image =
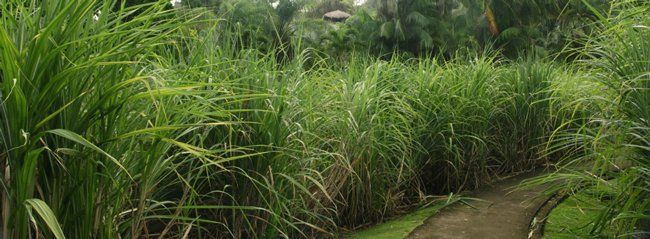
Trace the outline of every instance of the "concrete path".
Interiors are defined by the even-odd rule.
[[[517,185],[523,180],[540,174],[528,173],[492,183],[494,185],[484,187],[468,197],[480,199],[484,201],[467,201],[471,206],[459,204],[445,208],[441,212],[426,220],[423,224],[410,233],[407,238],[418,239],[440,238],[447,239],[463,239],[467,238],[488,239],[524,239],[528,238],[530,224],[537,210],[543,205],[547,198],[542,196],[543,187],[520,191],[512,191],[512,187]]]

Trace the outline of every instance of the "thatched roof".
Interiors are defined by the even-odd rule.
[[[345,12],[338,10],[336,10],[331,12],[325,13],[323,17],[328,20],[341,21],[351,17],[351,15]]]

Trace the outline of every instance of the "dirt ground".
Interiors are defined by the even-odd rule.
[[[407,238],[418,239],[438,238],[451,239],[471,238],[490,239],[528,238],[530,224],[537,210],[548,199],[542,194],[543,186],[528,190],[519,190],[513,191],[513,187],[525,179],[538,175],[540,173],[527,173],[496,182],[468,196],[479,200],[467,201],[471,206],[459,204],[445,208],[441,212],[426,220],[423,224],[410,233]]]

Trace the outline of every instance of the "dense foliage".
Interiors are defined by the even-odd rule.
[[[266,0],[246,1],[229,0],[221,1],[190,1],[184,2],[184,5],[194,7],[204,6],[214,10],[217,14],[230,21],[240,24],[245,31],[260,32],[254,35],[261,38],[248,43],[248,47],[256,46],[259,51],[269,49],[269,39],[276,38],[273,48],[288,48],[292,43],[302,49],[314,48],[331,56],[347,55],[349,51],[369,52],[375,55],[391,54],[396,51],[409,53],[413,55],[439,55],[450,59],[459,51],[467,49],[480,50],[486,48],[498,49],[506,56],[515,58],[522,52],[544,56],[559,53],[568,53],[563,49],[582,47],[582,41],[590,36],[595,28],[589,20],[595,19],[592,9],[603,11],[609,7],[608,0],[537,0],[533,1],[503,0],[478,1],[470,0],[441,0],[437,1],[423,0],[390,1],[368,0],[364,5],[354,8],[347,1],[331,0],[284,0],[270,1]],[[324,30],[322,26],[314,27],[314,18],[321,18],[326,11],[345,10],[355,14],[343,24]],[[300,36],[300,41],[292,41],[289,35]],[[320,20],[320,25],[328,25],[325,21]],[[307,37],[308,41],[303,41],[302,37]]]
[[[648,217],[650,78],[649,5],[644,1],[622,1],[611,6],[600,1],[385,1],[368,1],[363,7],[339,1],[188,1],[171,8],[167,0],[132,6],[121,1],[72,0],[68,1],[40,1],[0,0],[0,163],[2,238],[311,238],[338,237],[340,231],[379,222],[421,204],[435,202],[439,196],[475,188],[496,177],[543,166],[559,168],[553,179],[568,180],[556,190],[576,191],[586,185],[603,184],[611,189],[599,199],[610,205],[593,224],[592,236],[638,234]],[[312,17],[337,4],[348,7],[355,15],[343,23],[328,23]],[[573,56],[562,61],[552,61],[542,50]],[[567,30],[566,39],[557,42],[555,33]],[[532,45],[543,49],[526,51]]]

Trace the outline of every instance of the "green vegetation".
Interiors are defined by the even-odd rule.
[[[372,239],[376,238],[393,239],[399,239],[404,238],[417,227],[423,224],[424,221],[429,217],[433,215],[446,206],[456,201],[450,197],[434,204],[417,210],[408,214],[397,217],[379,225],[358,231],[344,237],[346,238],[355,239]]]
[[[429,197],[478,187],[495,176],[543,166],[558,166],[558,173],[538,181],[564,179],[563,189],[570,191],[590,185],[610,186],[606,209],[594,219],[589,235],[631,236],[647,224],[650,145],[650,63],[650,6],[644,1],[621,1],[611,6],[594,4],[589,1],[568,1],[563,10],[587,12],[579,21],[586,24],[569,51],[553,44],[538,44],[547,54],[532,52],[514,40],[542,42],[545,34],[526,34],[474,36],[470,28],[489,28],[489,21],[511,24],[489,7],[505,0],[472,5],[463,1],[439,1],[437,6],[421,1],[405,1],[395,6],[385,0],[354,7],[350,2],[270,1],[193,1],[171,8],[169,1],[148,2],[80,0],[48,1],[0,0],[0,169],[2,238],[336,238],[343,230],[384,221],[425,202]],[[355,15],[344,23],[328,23],[312,17],[338,3],[348,7]],[[493,20],[477,21],[472,17],[445,18],[449,13],[461,9]],[[529,28],[542,24],[530,19],[511,21]],[[587,171],[568,171],[576,165],[590,165]],[[566,28],[553,27],[554,31],[578,31],[569,23]],[[605,177],[617,177],[619,184],[606,184]],[[435,35],[402,36],[420,31]],[[534,19],[552,21],[543,14]],[[569,56],[558,60],[551,56]]]
[[[595,80],[603,85],[603,92],[594,96],[576,101],[576,106],[589,104],[593,106],[591,115],[579,130],[561,130],[549,140],[548,149],[552,152],[562,151],[570,152],[560,160],[561,169],[551,177],[540,179],[541,182],[551,179],[560,179],[565,181],[564,190],[576,192],[583,188],[597,187],[606,193],[596,198],[605,205],[587,229],[589,237],[596,237],[644,235],[648,233],[649,184],[650,176],[648,169],[650,152],[650,128],[647,120],[650,115],[650,84],[649,43],[650,32],[645,26],[650,24],[648,12],[649,6],[646,2],[624,1],[614,5],[609,15],[599,15],[599,22],[605,30],[589,43],[586,54],[590,59],[584,63],[596,73]],[[616,183],[609,182],[609,178],[616,178]],[[586,166],[589,170],[576,170]],[[570,147],[575,150],[567,151]]]
[[[597,220],[599,212],[607,209],[606,198],[602,196],[608,193],[594,188],[587,188],[567,198],[554,209],[547,219],[544,230],[544,238],[576,238],[574,237],[586,238],[592,237],[590,231],[594,226],[594,222]],[[613,235],[605,233],[605,237],[612,237]]]

